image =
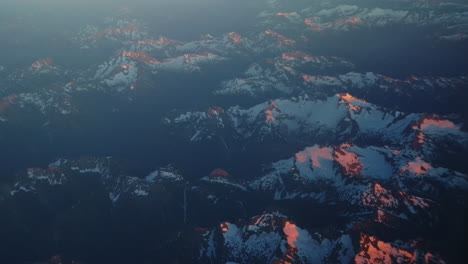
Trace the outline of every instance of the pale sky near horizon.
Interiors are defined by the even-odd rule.
[[[154,11],[157,13],[163,11],[168,13],[182,9],[193,14],[193,10],[200,10],[200,12],[207,9],[215,10],[219,8],[234,7],[238,8],[242,6],[247,9],[252,3],[265,1],[267,0],[0,0],[0,14],[4,15],[19,14],[23,14],[54,12],[65,12],[73,14],[87,15],[88,12],[95,13],[105,11],[117,11],[123,7],[127,7],[134,11]]]

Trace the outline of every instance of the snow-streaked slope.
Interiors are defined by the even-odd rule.
[[[188,112],[177,116],[165,118],[165,122],[169,127],[182,128],[187,134],[187,140],[194,141],[200,141],[212,139],[218,136],[226,137],[236,140],[252,140],[260,142],[270,139],[282,140],[286,139],[298,142],[335,142],[343,139],[348,140],[365,137],[373,138],[388,144],[411,144],[419,133],[437,134],[438,128],[443,130],[442,134],[447,138],[454,136],[462,141],[466,140],[466,133],[460,131],[454,123],[441,117],[436,117],[450,124],[454,127],[440,126],[436,123],[432,129],[428,127],[421,130],[413,125],[426,117],[422,114],[410,114],[379,107],[345,93],[322,99],[311,99],[307,96],[273,100],[259,104],[250,108],[244,108],[237,106],[224,110],[220,108],[215,111],[211,108],[204,112]]]

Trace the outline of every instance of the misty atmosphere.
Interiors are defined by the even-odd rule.
[[[0,2],[0,241],[0,263],[22,264],[181,263],[270,263],[275,264],[342,263],[462,263],[466,257],[466,227],[468,196],[468,106],[468,3],[455,0],[152,0],[77,1],[67,0],[5,0]]]

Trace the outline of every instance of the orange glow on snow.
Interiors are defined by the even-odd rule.
[[[45,65],[51,65],[53,62],[54,61],[50,58],[46,58],[44,59],[38,60],[31,65],[34,68],[40,68]]]
[[[394,83],[397,82],[401,82],[410,83],[419,80],[419,78],[418,77],[413,75],[404,80],[394,78],[382,75],[380,75],[382,79],[386,80],[385,81]]]
[[[349,109],[351,110],[358,111],[362,109],[362,107],[353,105],[351,104],[349,104]]]
[[[225,34],[230,38],[231,38],[233,42],[237,44],[238,43],[240,43],[241,37],[238,33],[234,32],[229,32],[231,33]]]
[[[263,226],[275,226],[276,222],[275,218],[273,217],[267,217],[269,216],[264,214],[262,215],[254,216],[253,219],[252,217],[248,226],[250,228],[257,226],[261,224]]]
[[[404,171],[408,171],[412,173],[420,175],[420,174],[424,174],[430,170],[432,169],[432,168],[428,162],[423,161],[421,157],[415,157],[417,158],[413,161],[408,162],[402,169]]]
[[[269,102],[269,106],[264,110],[266,121],[270,122],[275,120],[275,118],[272,113],[273,110],[279,110],[279,109],[275,104],[273,100],[270,100]]]
[[[352,175],[356,176],[360,175],[360,171],[363,167],[362,163],[360,162],[357,154],[346,150],[344,149],[350,147],[350,144],[348,144],[344,143],[338,147],[335,147],[334,156],[335,160],[341,165],[343,169],[343,173],[346,175]]]
[[[382,79],[383,79],[388,82],[401,82],[401,80],[399,79],[394,78],[382,75],[381,74]]]
[[[312,80],[313,78],[314,80],[314,76],[306,74],[301,74],[302,78],[305,82],[311,82]]]
[[[275,119],[275,118],[272,114],[271,110],[270,109],[266,109],[265,112],[266,117],[266,121],[274,121]]]
[[[218,106],[213,106],[215,107],[209,107],[207,112],[209,116],[217,115],[223,111],[223,108],[222,108]]]
[[[284,224],[283,231],[285,234],[287,238],[287,242],[290,247],[292,248],[296,248],[295,242],[297,241],[297,237],[299,236],[299,233],[295,224],[290,222],[291,221],[286,221]]]
[[[298,13],[294,12],[279,12],[275,14],[275,16],[284,17],[286,17],[291,15],[295,15]]]
[[[228,231],[228,223],[226,222],[222,222],[220,225],[220,227],[223,233],[224,232]]]
[[[321,31],[323,30],[320,25],[321,24],[315,23],[314,23],[312,18],[308,18],[304,20],[304,23],[312,28],[312,30],[317,31]]]
[[[286,60],[303,59],[310,59],[314,58],[310,55],[306,53],[299,51],[293,51],[295,52],[284,53],[281,55],[281,59]]]
[[[122,52],[118,52],[118,55],[129,57],[133,58],[144,63],[149,63],[156,64],[160,62],[146,53],[142,51],[137,52],[133,52],[121,51]]]
[[[374,183],[371,187],[361,193],[361,201],[363,205],[365,205],[379,208],[384,207],[388,207],[393,208],[397,206],[398,206],[398,200],[393,196],[391,191],[384,188],[379,184],[378,183]]]
[[[340,93],[342,94],[338,94],[338,97],[342,98],[346,103],[350,103],[354,101],[358,101],[364,103],[368,103],[365,100],[357,98],[353,96],[348,93]]]
[[[376,183],[375,183],[373,187],[374,187],[374,192],[375,194],[379,194],[382,193],[383,190],[385,190],[380,184]]]
[[[379,209],[377,211],[377,215],[376,219],[377,217],[376,221],[381,223],[384,222],[385,216],[385,212]]]
[[[348,22],[352,23],[356,23],[360,21],[360,18],[358,17],[354,17],[350,19],[345,20]]]
[[[269,35],[273,35],[274,36],[278,39],[278,43],[280,44],[291,45],[295,44],[295,41],[288,38],[278,33],[274,32],[270,30],[267,30],[266,29],[265,34]]]
[[[282,68],[292,74],[296,73],[295,72],[294,69],[288,66],[282,66]]]
[[[299,235],[299,233],[295,224],[290,222],[291,221],[285,221],[284,223],[283,230],[284,234],[285,234],[287,239],[287,243],[289,247],[283,258],[273,262],[275,264],[291,264],[294,256],[294,254],[297,250],[295,243],[296,241],[297,243],[297,238]]]
[[[353,96],[348,93],[340,93],[342,94],[338,94],[338,97],[342,98],[342,101],[346,102],[348,104],[349,108],[349,110],[359,111],[362,107],[354,105],[354,104],[351,103],[358,101],[356,102],[368,103],[364,100],[360,99]]]
[[[456,127],[454,123],[448,120],[444,120],[424,119],[424,120],[420,126],[423,130],[428,127],[433,126],[437,126],[443,128],[449,128],[458,129],[458,127]]]
[[[136,83],[132,83],[130,86],[130,89],[133,90],[136,88]]]
[[[354,17],[350,19],[348,19],[344,20],[348,23],[356,23],[360,21],[360,18],[358,17]]]
[[[126,64],[118,67],[117,68],[124,70],[131,69],[129,68],[134,67],[130,64]]]
[[[401,153],[401,151],[394,149],[390,149],[390,150],[393,154],[397,155]]]
[[[229,173],[223,169],[219,168],[218,168],[214,170],[209,174],[212,176],[221,176],[225,177],[229,176]]]
[[[342,24],[357,24],[357,23],[362,20],[358,17],[351,17],[353,18],[345,19],[339,19],[332,23],[328,23],[324,25],[326,27],[324,28],[329,28]],[[323,29],[319,23],[315,23],[313,18],[308,18],[304,19],[304,24],[305,24],[312,28],[312,30],[317,31],[322,31]]]
[[[428,208],[429,206],[430,205],[426,202],[429,201],[424,199],[423,198],[411,195],[408,194],[402,191],[397,192],[406,200],[405,203],[406,205],[410,204],[425,208]]]
[[[455,125],[453,122],[443,118],[441,116],[434,114],[426,114],[428,115],[424,115],[420,116],[419,120],[412,123],[411,127],[414,129],[419,129],[423,130],[431,127],[435,127],[452,129],[459,130],[459,126]]]
[[[416,259],[416,255],[404,249],[399,248],[388,243],[384,242],[373,236],[361,233],[360,238],[360,248],[357,254],[354,259],[355,263],[393,263],[393,259],[399,259],[403,263],[413,263]]]
[[[184,54],[190,57],[198,58],[201,57],[206,57],[214,54],[210,52],[201,52],[203,53],[193,54]]]
[[[319,158],[331,160],[333,159],[332,154],[332,149],[331,149],[327,147],[322,147],[315,146],[307,148],[305,150],[295,154],[296,159],[300,162],[305,162],[310,159],[313,166],[317,167],[321,167],[321,165],[319,161]]]
[[[352,17],[354,18],[346,19],[341,19],[337,20],[334,24],[336,25],[344,23],[349,23],[354,24],[360,21],[360,18],[358,17]]]
[[[413,148],[418,149],[422,146],[421,145],[425,142],[425,134],[423,132],[419,131],[416,135],[413,141]]]

